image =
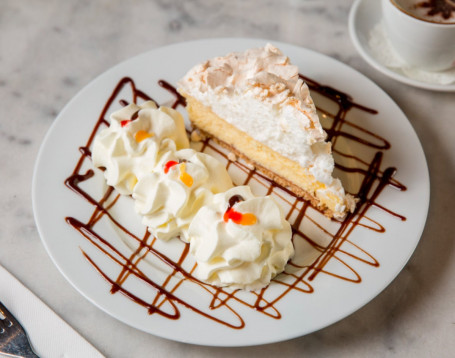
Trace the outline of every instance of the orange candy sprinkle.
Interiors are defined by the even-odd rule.
[[[186,167],[185,163],[181,163],[179,167],[181,173],[179,178],[186,186],[191,187],[193,184],[193,178],[185,171]]]
[[[254,214],[250,213],[247,213],[243,214],[234,210],[232,207],[225,212],[223,218],[226,223],[230,219],[236,224],[244,225],[246,226],[253,225],[257,222],[257,218]]]
[[[246,213],[242,215],[242,218],[240,222],[241,225],[254,225],[257,221],[257,219],[255,215],[251,213]]]
[[[193,177],[186,172],[186,167],[185,163],[181,163],[179,166],[180,171],[180,175],[179,178],[186,186],[191,187],[193,184]],[[169,172],[170,168],[178,164],[180,164],[176,161],[171,160],[166,163],[164,167],[164,173],[166,174]]]
[[[151,132],[150,133],[143,130],[139,130],[135,135],[135,139],[138,143],[146,139],[154,136],[154,134],[155,133]]]

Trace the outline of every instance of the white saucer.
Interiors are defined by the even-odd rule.
[[[434,83],[423,82],[409,77],[398,69],[389,68],[380,63],[371,50],[368,41],[370,32],[376,24],[380,21],[382,16],[381,11],[381,3],[377,0],[356,0],[351,9],[349,16],[349,32],[352,41],[357,50],[367,63],[387,76],[406,84],[417,87],[434,91],[455,92],[455,84],[445,85]]]

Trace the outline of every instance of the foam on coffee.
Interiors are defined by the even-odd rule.
[[[420,0],[391,0],[394,4],[406,13],[416,18],[426,21],[444,24],[455,24],[455,0],[428,0],[424,1]]]

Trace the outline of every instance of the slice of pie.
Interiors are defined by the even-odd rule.
[[[313,205],[330,217],[341,218],[355,207],[355,199],[350,195],[345,193],[340,181],[332,176],[334,162],[331,152],[331,143],[325,141],[326,134],[321,125],[307,85],[298,77],[298,68],[290,63],[290,59],[269,43],[263,48],[247,50],[243,53],[231,53],[224,57],[216,57],[192,68],[179,83],[179,92],[187,99],[187,110],[193,126],[253,165],[279,184],[286,187],[298,196],[311,201]]]

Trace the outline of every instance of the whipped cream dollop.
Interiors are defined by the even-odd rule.
[[[163,154],[156,166],[151,172],[139,178],[132,195],[135,200],[135,210],[143,217],[142,221],[153,235],[159,239],[166,240],[178,236],[184,241],[188,242],[188,228],[193,218],[201,207],[211,201],[213,195],[230,189],[233,185],[231,179],[224,166],[216,159],[206,154],[189,149],[184,149],[179,151],[170,150]]]
[[[249,135],[254,139],[286,157],[297,162],[303,167],[314,166],[316,179],[328,184],[330,180],[326,174],[333,172],[333,162],[330,155],[330,144],[324,142],[326,135],[320,123],[314,103],[310,95],[308,86],[299,77],[298,68],[290,63],[290,59],[270,43],[263,48],[251,49],[241,53],[231,53],[223,57],[217,57],[193,67],[179,83],[179,91],[196,99],[206,106],[210,107],[215,114]],[[325,151],[315,148],[314,144],[327,147]],[[247,122],[242,118],[248,118]]]
[[[130,104],[113,113],[110,118],[110,126],[99,133],[95,138],[92,150],[92,161],[95,166],[105,168],[104,175],[108,185],[112,186],[121,194],[128,195],[132,193],[137,180],[154,169],[161,154],[171,150],[177,150],[190,147],[186,132],[182,115],[176,110],[166,107],[157,108],[154,102],[148,101],[140,105]]]
[[[188,232],[190,243],[190,251],[196,258],[197,266],[193,275],[197,278],[212,285],[251,290],[259,289],[268,285],[273,277],[282,272],[287,262],[294,254],[291,226],[285,219],[279,206],[272,197],[255,197],[248,186],[239,186],[214,196],[211,201],[200,209],[190,224]]]
[[[198,263],[195,275],[200,280],[219,286],[227,286],[252,290],[265,287],[275,275],[283,271],[287,262],[294,252],[290,225],[284,218],[280,208],[271,197],[254,197],[248,186],[234,187],[225,166],[209,155],[190,149],[182,117],[177,111],[165,107],[157,108],[153,102],[147,102],[140,106],[132,104],[112,114],[110,126],[99,133],[95,139],[92,151],[92,159],[95,166],[106,168],[104,174],[108,185],[114,186],[121,194],[133,196],[135,211],[142,216],[142,221],[156,238],[164,240],[179,236],[183,241],[190,243],[190,248]]]

